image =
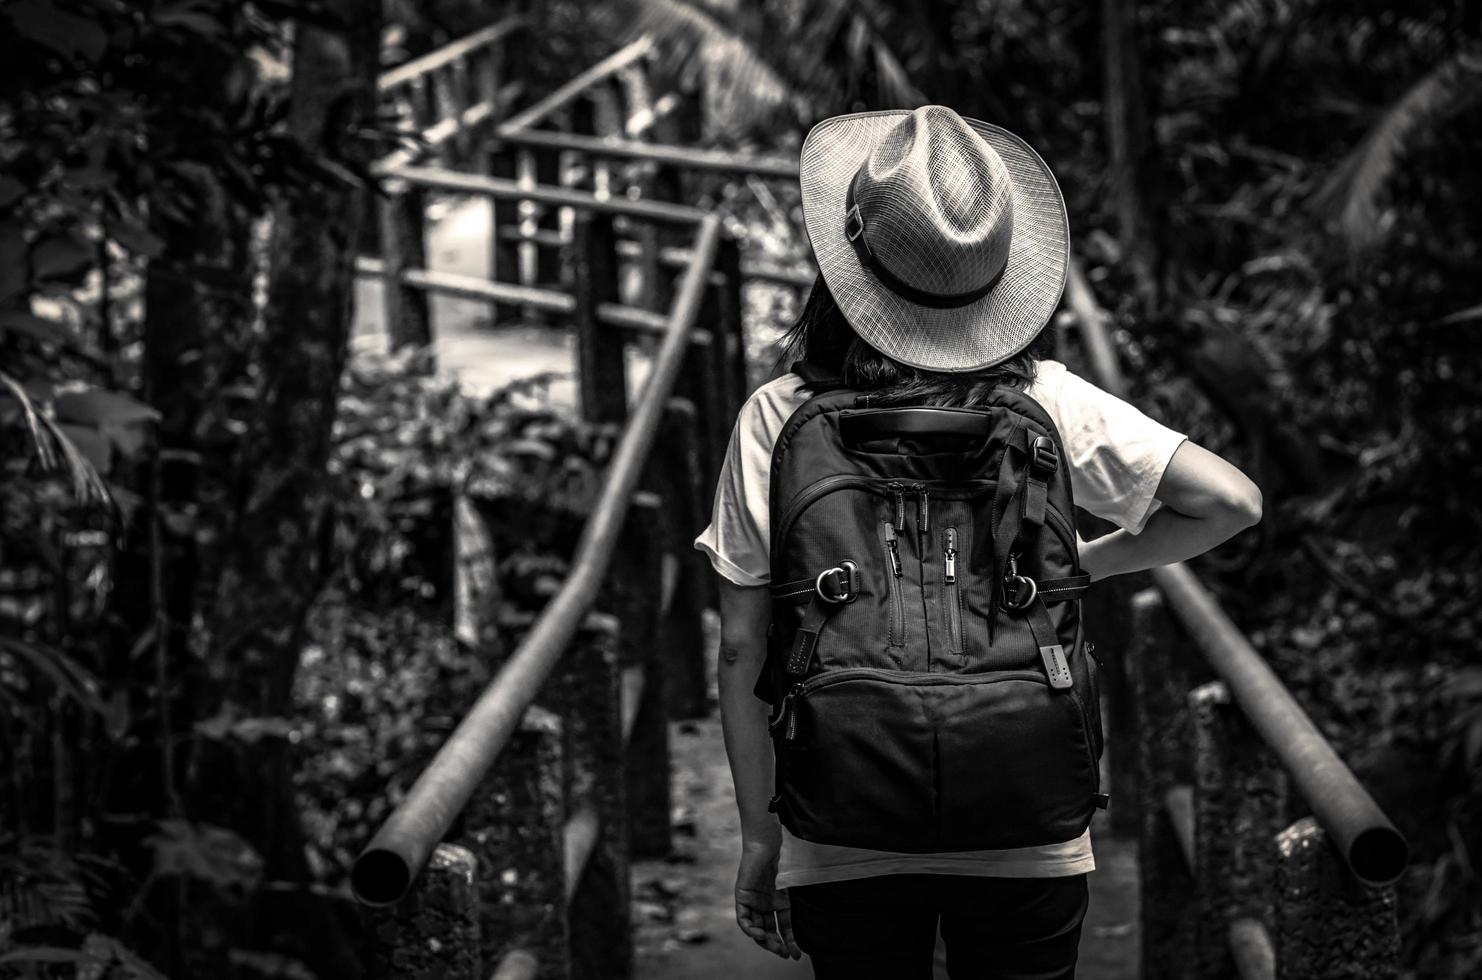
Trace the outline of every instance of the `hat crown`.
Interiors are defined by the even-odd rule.
[[[949,107],[926,105],[903,117],[864,160],[853,179],[852,192],[870,253],[896,278],[921,292],[945,295],[962,294],[983,288],[999,276],[1008,258],[1013,226],[1013,185],[1008,169],[996,150]]]

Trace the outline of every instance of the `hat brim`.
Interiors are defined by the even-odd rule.
[[[910,113],[906,110],[885,110],[832,117],[813,127],[800,150],[800,186],[805,226],[821,274],[850,326],[868,343],[897,361],[922,369],[947,372],[973,371],[996,365],[1024,349],[1044,329],[1058,305],[1065,286],[1069,255],[1068,220],[1064,201],[1055,178],[1040,156],[1020,138],[996,125],[962,117],[1001,156],[1012,180],[1013,230],[1006,266],[998,283],[983,297],[959,308],[938,308],[921,305],[897,295],[864,267],[845,234],[845,201],[848,187],[856,171],[889,130]]]

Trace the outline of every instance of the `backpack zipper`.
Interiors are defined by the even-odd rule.
[[[882,486],[879,478],[836,475],[816,482],[803,489],[785,507],[777,524],[776,541],[781,542],[804,509],[821,497],[834,491],[857,487],[879,495],[890,494],[894,499],[897,532],[903,531],[905,526],[904,505],[905,484],[898,481],[889,481]],[[934,490],[940,495],[950,499],[969,498],[994,489],[996,480],[953,480],[949,481],[935,481],[931,484],[918,482],[912,486],[928,492]],[[1075,538],[1069,520],[1050,504],[1046,512],[1046,522],[1052,525],[1070,552],[1075,553]]]
[[[891,482],[887,486],[894,499],[894,530],[897,534],[905,529],[905,485],[898,482]]]
[[[874,678],[889,682],[915,685],[978,684],[1015,680],[1025,680],[1043,684],[1048,683],[1042,672],[1025,670],[963,675],[890,670],[881,668],[857,667],[831,671],[807,681],[793,684],[782,700],[777,718],[769,724],[769,731],[775,736],[780,729],[783,742],[792,742],[797,736],[796,700],[831,684],[858,678]]]
[[[779,706],[778,716],[768,725],[769,733],[775,735],[779,727],[784,730],[782,736],[785,741],[792,741],[796,736],[796,716],[793,708],[793,704],[796,698],[801,695],[804,686],[802,682],[795,682],[784,696]]]
[[[923,542],[929,530],[929,488],[924,484],[919,482],[912,485],[911,489],[917,496],[918,500],[917,529],[919,538]]]
[[[888,641],[890,646],[904,646],[904,614],[903,601],[898,580],[902,577],[903,573],[896,530],[888,521],[881,521],[881,539],[886,550],[886,557],[892,573],[886,576],[887,590],[891,605]]]
[[[957,579],[957,527],[950,526],[944,531],[943,568],[943,604],[947,620],[948,633],[954,652],[961,652],[963,648],[959,585]]]

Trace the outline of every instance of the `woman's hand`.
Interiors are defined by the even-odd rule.
[[[800,959],[802,954],[793,936],[789,901],[786,891],[775,888],[779,849],[775,843],[757,843],[743,842],[735,889],[736,913],[738,925],[747,936],[770,952],[784,958]]]

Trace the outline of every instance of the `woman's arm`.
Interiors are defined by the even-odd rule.
[[[781,840],[777,817],[766,810],[773,786],[773,750],[767,729],[768,705],[756,698],[752,690],[766,655],[766,633],[770,620],[770,602],[766,587],[741,587],[721,578],[721,634],[718,673],[720,707],[724,738],[735,788],[744,844],[777,846]]]
[[[801,953],[793,939],[787,895],[774,887],[782,831],[775,815],[767,811],[773,788],[773,749],[767,729],[768,707],[754,695],[753,688],[766,655],[766,634],[770,619],[770,601],[766,587],[741,587],[721,578],[721,636],[718,669],[719,696],[723,733],[735,790],[742,831],[742,852],[736,886],[737,922],[748,936],[778,956],[800,958]]]
[[[1259,522],[1263,510],[1260,490],[1243,472],[1220,457],[1187,440],[1181,444],[1170,459],[1154,496],[1165,505],[1152,515],[1139,535],[1120,530],[1080,545],[1081,567],[1091,574],[1093,581],[1188,559],[1208,551],[1240,531]]]

